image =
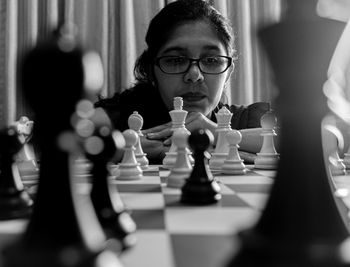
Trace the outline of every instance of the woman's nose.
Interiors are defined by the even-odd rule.
[[[195,82],[204,80],[204,78],[203,74],[200,69],[198,65],[199,64],[197,64],[193,62],[190,67],[188,71],[185,73],[184,78],[185,82],[188,83],[195,83]]]

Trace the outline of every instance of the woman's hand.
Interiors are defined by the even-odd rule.
[[[215,131],[217,124],[213,122],[201,113],[199,112],[191,112],[187,115],[185,123],[185,127],[191,132],[196,129],[202,128],[205,129],[209,129],[215,137]],[[162,142],[166,146],[171,146],[171,137],[173,133],[171,129],[173,123],[171,122],[165,124],[144,130],[142,132],[148,140],[157,140]]]
[[[172,133],[171,129],[172,125],[172,123],[170,122],[168,123],[151,128],[143,130],[142,131],[143,135],[148,139],[153,140],[163,141],[171,137]]]
[[[217,127],[217,124],[201,113],[199,112],[190,112],[187,117],[186,120],[186,128],[191,132],[197,129],[207,129],[211,131],[215,138],[216,141],[216,135],[215,131]]]
[[[142,148],[143,152],[147,154],[147,158],[149,159],[150,163],[156,164],[160,164],[162,159],[165,157],[165,153],[168,152],[170,147],[163,144],[163,141],[157,140],[151,140],[145,137],[146,136],[142,136],[140,137],[140,141]]]

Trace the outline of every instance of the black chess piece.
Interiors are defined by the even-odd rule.
[[[239,233],[240,248],[228,266],[267,266],[310,267],[349,266],[346,254],[341,249],[349,234],[347,227],[349,219],[342,216],[339,211],[341,206],[345,206],[343,202],[338,201],[330,184],[330,175],[324,161],[323,155],[321,133],[321,122],[327,111],[327,102],[322,91],[323,84],[327,79],[327,70],[334,50],[344,28],[345,24],[334,21],[322,19],[316,15],[316,0],[288,0],[289,10],[285,19],[281,22],[263,29],[259,32],[259,36],[270,60],[279,90],[277,101],[277,112],[280,116],[281,123],[280,140],[280,148],[281,156],[276,176],[266,205],[256,225]]]
[[[10,126],[0,130],[0,203],[0,220],[4,220],[25,217],[27,217],[31,214],[32,210],[33,201],[29,195],[24,189],[17,167],[14,163],[14,157],[19,152],[23,145],[18,138],[17,132],[14,126]]]
[[[181,199],[180,201],[187,204],[204,205],[218,202],[221,198],[220,187],[217,182],[214,178],[209,168],[208,161],[206,154],[209,146],[213,144],[214,138],[212,134],[209,130],[200,129],[192,132],[188,139],[189,144],[194,152],[194,166],[189,178],[187,178],[185,183],[181,190],[182,190]]]
[[[136,243],[136,237],[135,233],[136,229],[136,225],[128,212],[124,208],[120,198],[115,196],[118,194],[117,187],[111,187],[108,182],[109,178],[108,163],[112,161],[117,149],[116,143],[119,143],[114,139],[122,136],[113,134],[112,129],[105,125],[101,127],[97,127],[95,133],[85,140],[91,145],[96,147],[101,146],[97,153],[85,152],[86,157],[91,161],[92,165],[91,171],[93,184],[90,195],[98,218],[108,238],[114,238],[120,242],[115,243],[113,248],[118,251],[123,251],[135,245]],[[95,141],[95,144],[90,143]]]
[[[63,26],[53,33],[49,39],[45,40],[27,53],[23,59],[20,68],[20,79],[23,92],[34,113],[36,124],[33,135],[37,135],[38,147],[41,153],[40,159],[39,182],[32,215],[25,231],[14,243],[8,245],[3,252],[4,267],[60,267],[111,266],[122,266],[115,254],[105,249],[106,239],[91,202],[90,196],[75,193],[75,184],[73,180],[73,163],[71,151],[76,145],[71,122],[71,118],[75,111],[77,103],[82,97],[84,90],[84,74],[85,68],[83,60],[84,50],[79,46],[71,29]]]

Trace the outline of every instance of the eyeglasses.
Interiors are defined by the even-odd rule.
[[[155,61],[155,65],[159,67],[161,71],[167,74],[182,74],[187,72],[190,68],[194,61],[202,73],[209,74],[219,74],[225,72],[232,64],[232,58],[227,56],[211,56],[203,57],[198,59],[194,59],[183,56],[165,56],[161,57],[157,57]]]

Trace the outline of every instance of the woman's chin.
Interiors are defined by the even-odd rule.
[[[194,101],[184,101],[183,109],[189,112],[199,112],[204,113],[208,106],[208,103],[206,99],[200,99],[202,100]]]

